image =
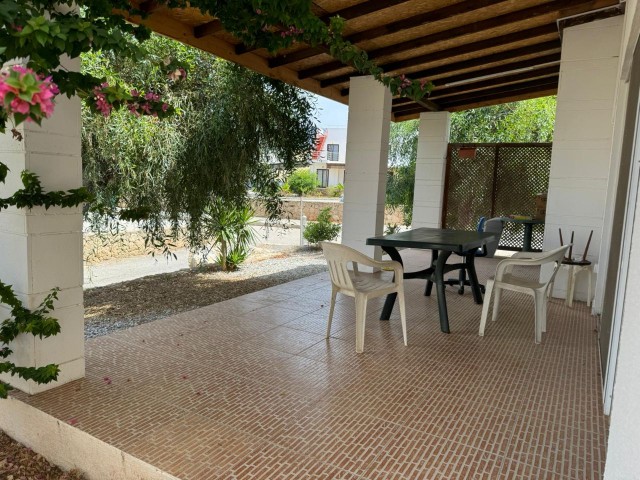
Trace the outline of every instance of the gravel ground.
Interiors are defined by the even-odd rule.
[[[64,472],[57,467],[50,464],[45,458],[26,447],[15,441],[0,431],[0,479],[7,480],[83,480],[85,477],[80,473],[76,471]]]
[[[305,247],[261,246],[255,249],[247,262],[236,272],[223,272],[211,267],[200,269],[186,269],[175,272],[149,276],[125,282],[85,290],[85,337],[89,338],[107,334],[113,331],[153,321],[171,315],[209,305],[269,287],[325,271],[327,266],[320,249]]]

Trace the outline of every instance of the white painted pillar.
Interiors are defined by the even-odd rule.
[[[371,76],[351,77],[346,152],[346,166],[343,217],[342,243],[373,257],[381,258],[381,250],[365,245],[367,237],[383,234],[384,220],[385,196],[391,114],[391,92]]]
[[[587,258],[594,263],[598,262],[606,204],[613,135],[614,114],[622,24],[622,17],[616,17],[564,29],[557,102],[557,108],[552,155],[544,240],[544,251],[559,247],[559,228],[562,228],[564,243],[568,243],[571,231],[575,232],[573,256],[583,253],[590,231],[594,231]],[[566,270],[560,269],[555,284],[554,295],[563,298],[566,294]],[[586,300],[587,276],[580,276],[576,285],[574,299]],[[541,275],[544,279],[549,273],[550,267],[543,270]]]
[[[425,112],[420,114],[414,194],[412,228],[426,227],[437,228],[442,227],[442,214],[447,150],[450,134],[450,112]]]
[[[14,377],[4,376],[0,378],[28,393],[36,393],[84,376],[84,331],[82,237],[82,212],[79,208],[39,207],[30,210],[14,208],[0,212],[0,279],[11,286],[28,309],[35,309],[52,288],[60,287],[59,298],[51,315],[59,320],[62,330],[58,335],[42,340],[23,333],[12,345],[14,353],[10,359],[20,366],[35,367],[55,363],[62,367],[58,382],[40,385]],[[65,190],[82,186],[81,155],[81,125],[80,102],[78,98],[69,99],[60,94],[53,116],[43,122],[41,128],[31,122],[18,126],[23,135],[22,143],[13,139],[11,133],[0,135],[0,158],[11,169],[5,185],[0,184],[0,196],[7,197],[20,187],[20,172],[27,169],[39,175],[45,190]],[[70,69],[79,69],[79,60],[65,61],[64,66]],[[8,318],[8,309],[0,304],[0,318]]]

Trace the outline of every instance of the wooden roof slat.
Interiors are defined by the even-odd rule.
[[[414,72],[407,73],[407,76],[412,79],[431,79],[436,76],[441,74],[474,67],[496,62],[515,59],[534,54],[541,54],[556,50],[560,51],[561,45],[559,40],[552,40],[523,47],[516,48],[469,59],[462,60],[455,62]],[[345,83],[344,80],[338,83],[334,78],[329,80],[323,80],[320,82],[323,87],[327,87],[336,85],[340,83]]]
[[[355,44],[408,29],[439,21],[453,16],[471,12],[501,3],[506,3],[510,0],[468,0],[450,5],[404,19],[379,26],[346,36],[345,40]],[[289,64],[324,53],[328,53],[326,49],[310,48],[292,54],[276,57],[270,64],[278,66]]]

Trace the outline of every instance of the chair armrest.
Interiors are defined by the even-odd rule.
[[[393,270],[396,278],[396,283],[399,283],[398,280],[401,282],[403,278],[403,267],[399,262],[391,260],[379,261],[370,258],[363,255],[363,258],[353,259],[354,264],[360,264],[375,268],[386,270]]]

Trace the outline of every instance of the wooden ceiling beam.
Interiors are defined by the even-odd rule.
[[[501,85],[518,83],[540,78],[556,77],[556,83],[560,68],[558,64],[553,66],[529,70],[514,74],[494,77],[486,79],[443,88],[439,90],[433,90],[428,98],[432,101],[439,101],[443,98],[464,94],[472,91],[492,88]]]
[[[544,65],[546,64],[560,61],[560,51],[523,60],[515,61],[504,64],[454,75],[443,77],[433,81],[434,86],[440,86],[448,83],[452,83],[469,80],[480,77],[502,73],[507,74],[516,70]],[[462,65],[455,64],[449,65],[445,65],[420,72],[416,72],[421,75],[415,78],[426,78],[448,73],[465,68],[470,68],[485,65],[499,60],[488,62],[482,61],[487,57],[482,57],[473,61],[462,62]],[[349,88],[341,90],[342,97],[348,95]],[[524,55],[516,55],[512,58],[517,59]],[[500,60],[508,60],[508,58],[504,57]]]
[[[488,90],[484,90],[458,96],[446,102],[441,102],[440,107],[444,110],[449,108],[483,100],[489,100],[524,92],[529,92],[533,90],[557,89],[558,80],[557,77],[546,77],[544,78],[516,84],[501,86]]]
[[[482,21],[464,25],[407,41],[368,51],[369,58],[373,59],[388,55],[395,54],[403,50],[410,50],[426,46],[441,41],[487,31],[507,25],[547,15],[554,12],[558,12],[558,19],[567,13],[576,14],[585,13],[593,9],[616,4],[619,0],[554,0],[544,4],[490,18]],[[309,69],[301,71],[298,75],[305,75],[304,79],[310,76],[315,76],[344,68],[348,66],[337,60],[323,65],[309,74]],[[380,63],[383,69],[391,70],[396,68],[383,67],[384,63]]]
[[[339,16],[346,20],[354,19],[372,13],[406,3],[411,0],[386,0],[384,1],[369,1],[351,6],[332,13],[325,13],[319,17],[324,23],[328,24],[332,16]],[[244,44],[240,44],[236,46],[236,54],[240,55],[246,53],[256,50],[256,47],[251,47]],[[315,55],[323,53],[328,53],[328,48],[324,47],[312,47],[303,51],[316,51]]]
[[[557,33],[557,28],[555,22],[537,27],[491,38],[438,51],[399,61],[391,62],[379,65],[386,73],[390,73],[400,69],[410,68],[420,64],[429,63],[458,56],[471,54],[499,46],[534,39],[538,37],[547,36]],[[303,79],[321,74],[328,73],[322,69],[316,67],[308,69],[299,72],[299,78]],[[326,84],[330,83],[335,85],[348,82],[351,74],[345,74],[337,77],[323,80]]]
[[[502,96],[494,98],[484,99],[480,99],[472,103],[466,103],[458,105],[448,106],[447,111],[454,112],[467,110],[471,109],[508,103],[549,96],[557,94],[557,86],[548,88],[541,87],[515,93],[509,96]]]
[[[542,56],[495,66],[440,78],[433,82],[437,92],[438,87],[443,88],[447,85],[462,82],[483,81],[484,77],[496,75],[512,75],[520,73],[519,71],[523,69],[538,69],[546,67],[553,63],[559,64],[560,58],[560,52],[553,54]]]
[[[468,107],[482,103],[495,104],[495,101],[504,98],[510,101],[516,101],[515,98],[529,95],[533,93],[548,92],[553,92],[557,91],[557,78],[555,82],[546,78],[523,83],[503,86],[490,90],[480,91],[461,96],[450,102],[442,102],[438,104],[441,110],[445,111],[462,110],[469,109],[464,107]],[[413,105],[409,105],[396,108],[392,112],[394,118],[403,117],[428,111],[423,107],[414,103]],[[535,96],[529,96],[529,98],[535,98]],[[547,93],[550,95],[554,93]]]
[[[553,1],[497,16],[457,27],[392,45],[369,51],[369,57],[373,59],[396,53],[400,50],[408,50],[427,46],[436,42],[489,31],[501,27],[547,15],[574,7],[582,7],[585,12],[593,9],[593,0],[553,0]],[[618,0],[608,0],[611,4],[618,3]]]
[[[194,27],[193,32],[195,38],[202,38],[209,35],[212,35],[223,30],[224,28],[219,20],[214,20],[204,24]]]
[[[349,35],[344,39],[354,44],[396,33],[405,30],[446,19],[501,3],[505,3],[509,0],[467,0],[452,5],[448,5],[444,7],[410,17]],[[287,55],[283,55],[275,58],[273,64],[278,66],[303,60],[326,52],[316,48],[310,48]]]
[[[550,52],[560,51],[561,45],[558,39],[504,51],[483,56],[442,65],[414,72],[407,73],[408,77],[415,80],[424,78],[429,79],[442,74],[486,65],[491,63],[500,62],[507,60],[512,60],[521,58],[525,56]],[[342,81],[338,82],[336,79],[324,80],[320,82],[323,87],[327,87],[337,85],[346,82]]]

